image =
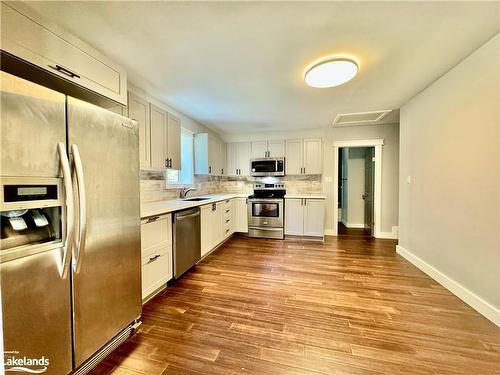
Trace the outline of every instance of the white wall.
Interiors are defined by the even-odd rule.
[[[376,139],[384,139],[384,145],[382,148],[382,173],[381,232],[391,234],[393,227],[398,227],[398,206],[399,162],[399,128],[398,124],[389,124],[385,125],[374,125],[331,128],[324,131],[323,138],[324,159],[323,188],[327,198],[326,222],[325,227],[328,230],[333,230],[335,224],[334,220],[333,193],[334,189],[333,182],[329,182],[329,178],[333,179],[335,168],[333,142],[338,141]]]
[[[325,231],[330,233],[337,224],[334,220],[334,212],[337,208],[333,202],[333,177],[336,170],[334,163],[333,141],[373,139],[384,139],[385,143],[383,147],[381,225],[381,232],[391,233],[393,228],[398,226],[398,203],[399,149],[399,124],[386,124],[384,125],[376,125],[343,127],[323,129],[313,128],[308,130],[284,132],[243,133],[235,135],[227,135],[222,137],[228,142],[274,139],[313,138],[319,137],[323,138],[324,159],[323,164],[323,191],[326,196],[326,208]]]
[[[349,148],[348,155],[348,193],[347,216],[347,227],[357,227],[364,226],[364,210],[365,206],[362,196],[365,192],[365,158],[366,148]]]
[[[434,273],[465,299],[470,298],[469,302],[500,325],[500,190],[500,34],[498,34],[402,107],[401,120],[400,219],[400,246],[434,269]],[[407,177],[411,175],[411,183],[407,183]]]
[[[157,106],[181,119],[181,126],[195,133],[210,133],[220,138],[220,135],[210,129],[202,124],[198,123],[190,117],[181,112],[156,98],[156,97],[142,89],[128,82],[128,90],[133,93],[143,98]]]

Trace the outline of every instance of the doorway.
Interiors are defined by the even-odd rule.
[[[338,171],[338,233],[352,235],[374,237],[374,215],[375,149],[374,147],[343,147],[339,148]]]

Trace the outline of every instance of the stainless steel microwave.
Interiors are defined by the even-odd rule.
[[[259,158],[250,160],[250,172],[251,176],[285,176],[285,158]]]

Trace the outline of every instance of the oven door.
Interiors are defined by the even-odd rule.
[[[248,226],[267,227],[283,227],[283,199],[248,199]]]

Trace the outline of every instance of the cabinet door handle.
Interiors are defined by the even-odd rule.
[[[221,173],[223,176],[224,172],[224,168],[221,169]]]
[[[51,68],[60,72],[72,78],[82,78],[78,74],[63,66],[59,65],[55,64],[57,65],[47,65]]]
[[[160,217],[161,216],[156,216],[148,218],[147,223],[149,223],[157,221]]]
[[[169,168],[172,168],[172,159],[171,158],[167,159],[169,160]]]
[[[228,219],[227,218],[225,222],[228,223],[231,221]]]
[[[165,168],[168,168],[168,159],[165,159]]]
[[[161,255],[159,254],[157,255],[156,255],[153,257],[149,258],[148,262],[146,263],[149,264],[157,260]]]
[[[211,166],[209,166],[209,173],[211,173]]]
[[[304,199],[304,206],[307,206],[307,199]]]
[[[306,174],[306,168],[305,167],[303,168],[304,172],[302,173]]]

